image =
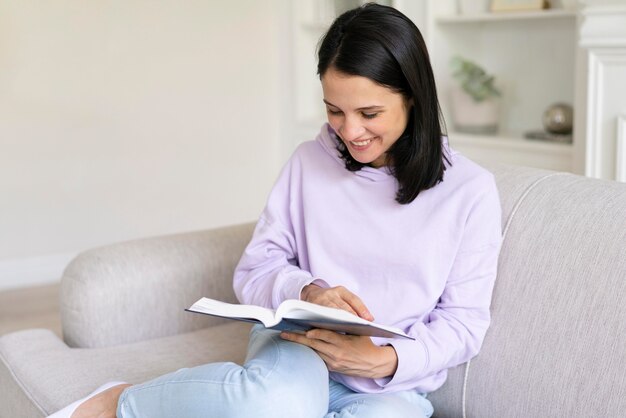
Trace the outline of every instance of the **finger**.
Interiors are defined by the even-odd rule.
[[[309,344],[310,339],[308,338],[304,335],[290,332],[283,331],[279,334],[281,338],[286,340],[302,344],[308,346]]]
[[[318,340],[334,345],[338,345],[353,337],[351,336],[345,335],[334,331],[321,329],[313,329],[306,332],[305,335],[308,339],[314,340]]]
[[[322,294],[322,297],[318,297],[310,301],[320,305],[334,308],[343,310],[348,312],[354,315],[358,316],[358,313],[354,310],[350,304],[345,301],[341,290],[337,288],[333,288],[335,289],[330,289]]]
[[[348,312],[356,316],[360,316],[356,310],[354,310],[352,306],[348,303],[341,299],[336,302],[334,307]]]
[[[280,335],[283,339],[293,342],[301,344],[309,347],[317,351],[324,351],[328,344],[320,340],[314,339],[309,338],[305,335],[293,333],[283,331]]]
[[[280,332],[280,338],[290,341],[295,342],[309,346],[313,346],[315,339],[313,338],[309,338],[306,333],[300,333],[285,331]]]
[[[351,309],[355,312],[356,315],[364,319],[371,321],[374,319],[372,314],[369,311],[361,299],[353,293],[346,289],[342,289],[341,294],[342,297],[345,302],[350,305]]]

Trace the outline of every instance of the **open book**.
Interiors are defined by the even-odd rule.
[[[284,301],[275,311],[264,307],[249,305],[231,304],[207,298],[202,298],[189,307],[186,311],[250,322],[259,323],[270,329],[301,332],[314,328],[326,329],[348,334],[392,338],[403,338],[414,339],[397,328],[377,324],[359,317],[343,310],[332,308],[294,299]]]

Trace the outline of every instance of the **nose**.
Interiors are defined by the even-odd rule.
[[[357,118],[347,116],[344,120],[342,125],[339,131],[344,140],[350,141],[358,139],[364,134],[365,130],[361,123],[359,122]]]

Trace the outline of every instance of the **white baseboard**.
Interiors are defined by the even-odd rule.
[[[0,260],[0,290],[4,290],[52,283],[60,281],[63,272],[65,268],[69,263],[78,253],[72,253],[58,254],[22,259],[4,260]]]

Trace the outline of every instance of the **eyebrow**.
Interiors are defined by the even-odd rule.
[[[384,107],[385,106],[379,105],[370,105],[372,106],[361,107],[355,110],[360,111],[369,110],[380,109]],[[339,109],[339,107],[323,99],[323,102],[328,105],[331,106],[335,107]]]

